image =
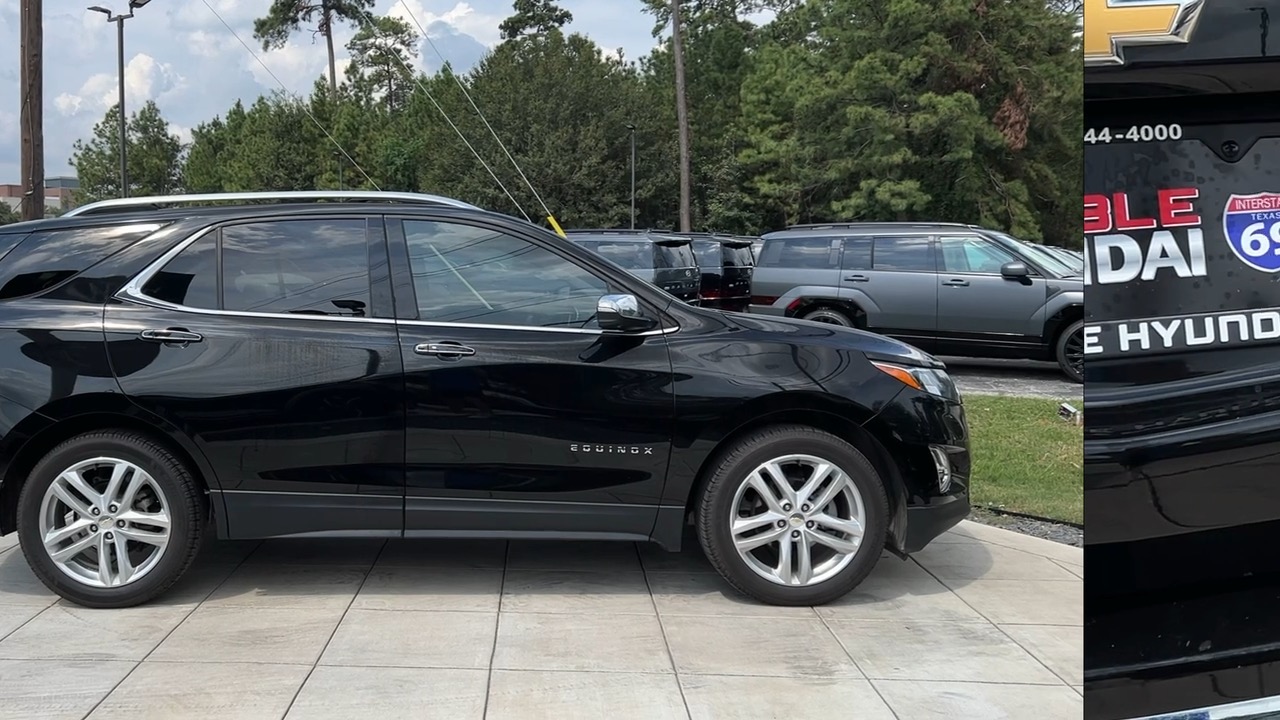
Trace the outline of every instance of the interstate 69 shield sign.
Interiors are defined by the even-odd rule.
[[[1257,270],[1270,273],[1280,272],[1280,194],[1267,192],[1247,195],[1230,194],[1223,215],[1224,236],[1233,253],[1245,264]]]

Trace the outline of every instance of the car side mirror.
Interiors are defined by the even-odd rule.
[[[601,329],[608,331],[627,332],[634,332],[647,330],[653,328],[656,324],[655,320],[644,315],[641,310],[638,300],[634,295],[624,294],[604,295],[598,300],[597,309],[597,323]]]
[[[1021,280],[1030,277],[1030,270],[1023,262],[1010,262],[1005,264],[1001,268],[1001,275],[1007,279]]]

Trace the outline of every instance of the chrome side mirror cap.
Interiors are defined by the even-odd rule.
[[[638,299],[633,295],[627,294],[603,295],[598,301],[597,308],[597,322],[600,328],[607,331],[628,332],[634,332],[652,329],[657,324],[655,319],[643,315]]]

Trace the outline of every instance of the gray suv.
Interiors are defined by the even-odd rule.
[[[1072,381],[1082,382],[1083,350],[1083,279],[1079,269],[1004,233],[969,225],[900,223],[851,223],[795,226],[763,237],[753,281],[751,312],[792,317],[866,329],[902,340],[930,353],[973,357],[1054,360]]]

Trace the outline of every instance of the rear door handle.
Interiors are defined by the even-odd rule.
[[[415,346],[414,353],[421,355],[427,355],[439,357],[448,357],[452,358],[468,356],[472,356],[476,354],[475,349],[450,341],[422,343]]]
[[[958,287],[966,287],[970,285],[969,281],[961,279],[951,279],[941,283],[945,286]]]
[[[185,344],[203,341],[201,334],[180,328],[169,328],[167,329],[147,329],[139,332],[139,338],[146,341],[157,342],[165,344]]]
[[[851,282],[867,282],[871,279],[867,276],[863,275],[852,275],[845,278],[846,281]]]

